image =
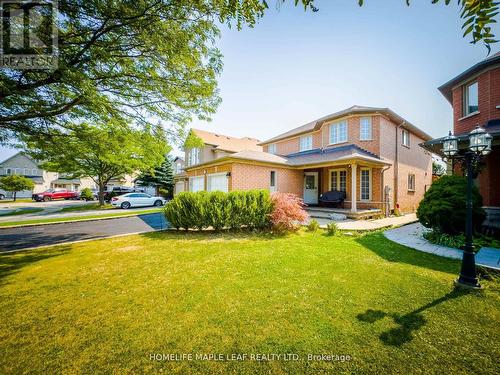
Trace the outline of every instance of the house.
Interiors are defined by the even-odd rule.
[[[257,189],[292,193],[302,197],[307,205],[318,205],[320,194],[332,190],[339,190],[346,193],[345,206],[353,217],[361,210],[378,210],[386,213],[397,208],[402,212],[415,211],[427,188],[432,183],[432,155],[418,144],[431,139],[430,136],[388,108],[354,106],[313,121],[260,143],[247,137],[247,145],[238,144],[230,137],[217,135],[223,142],[222,149],[229,148],[223,144],[233,145],[232,150],[216,157],[218,146],[213,147],[213,138],[204,143],[211,145],[202,150],[186,149],[187,163],[185,171],[189,191],[218,190],[223,191]]]
[[[452,106],[453,110],[453,133],[459,138],[459,148],[465,149],[468,145],[467,135],[477,126],[484,128],[492,137],[492,151],[483,160],[483,166],[479,175],[475,182],[482,196],[484,207],[490,221],[500,221],[500,51],[473,66],[450,80],[438,88],[439,90]],[[444,156],[442,150],[444,137],[424,142],[423,147],[436,154]],[[463,173],[459,165],[449,165],[449,169],[457,173]]]
[[[203,142],[203,146],[185,150],[185,159],[179,158],[174,159],[175,166],[174,171],[175,194],[184,191],[195,191],[209,189],[205,185],[205,181],[200,178],[195,178],[197,172],[192,172],[188,175],[185,169],[198,165],[203,165],[208,164],[242,151],[251,151],[262,152],[262,147],[258,145],[259,140],[248,137],[239,138],[218,134],[197,129],[191,129],[189,134],[193,134]],[[225,184],[226,176],[224,171],[220,172],[211,173],[207,180],[207,184],[210,184],[210,189],[215,189],[217,186],[219,190],[229,191]]]

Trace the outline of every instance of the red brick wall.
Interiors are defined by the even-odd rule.
[[[452,99],[454,123],[454,134],[460,134],[467,133],[474,129],[476,125],[483,125],[490,119],[500,118],[500,110],[495,107],[500,105],[500,66],[493,69],[483,72],[478,76],[466,82],[469,83],[477,79],[479,96],[479,113],[470,117],[464,118],[463,109],[463,94],[464,86],[460,85],[452,90]]]
[[[295,194],[302,198],[303,194],[304,175],[302,170],[294,170],[285,168],[235,163],[232,167],[232,190],[266,189],[270,188],[270,171],[276,171],[277,185],[277,191]]]

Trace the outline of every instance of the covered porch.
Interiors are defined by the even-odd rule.
[[[389,168],[391,164],[376,158],[355,156],[346,160],[337,160],[321,166],[309,166],[304,168],[304,178],[303,199],[313,213],[320,216],[331,213],[343,214],[350,218],[355,218],[359,219],[387,215],[389,206],[388,193],[384,191],[384,187],[389,181],[383,182],[383,172]],[[340,191],[345,193],[344,203],[332,204],[321,202],[320,195],[329,191]]]

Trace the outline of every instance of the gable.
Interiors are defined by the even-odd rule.
[[[25,154],[21,152],[17,154],[16,154],[0,163],[0,167],[5,168],[5,167],[16,168],[30,168],[28,169],[38,168],[38,166],[36,162],[31,158],[25,155]]]

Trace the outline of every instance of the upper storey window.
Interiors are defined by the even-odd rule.
[[[360,140],[372,140],[372,121],[371,117],[364,117],[360,118]]]
[[[330,127],[330,144],[336,144],[338,143],[347,142],[348,136],[347,123],[348,122],[344,120],[331,124]]]
[[[408,130],[402,129],[402,144],[405,146],[410,147],[410,132],[409,134]]]
[[[200,160],[200,149],[198,148],[193,148],[189,151],[188,158],[188,163],[190,166],[193,165],[198,164]]]
[[[268,147],[268,153],[275,154],[277,153],[277,149],[276,144],[269,144]]]
[[[312,150],[312,135],[307,135],[305,136],[300,137],[300,151]]]
[[[464,97],[463,104],[464,102],[463,115],[466,116],[473,113],[478,112],[478,82],[476,81],[464,86]]]

